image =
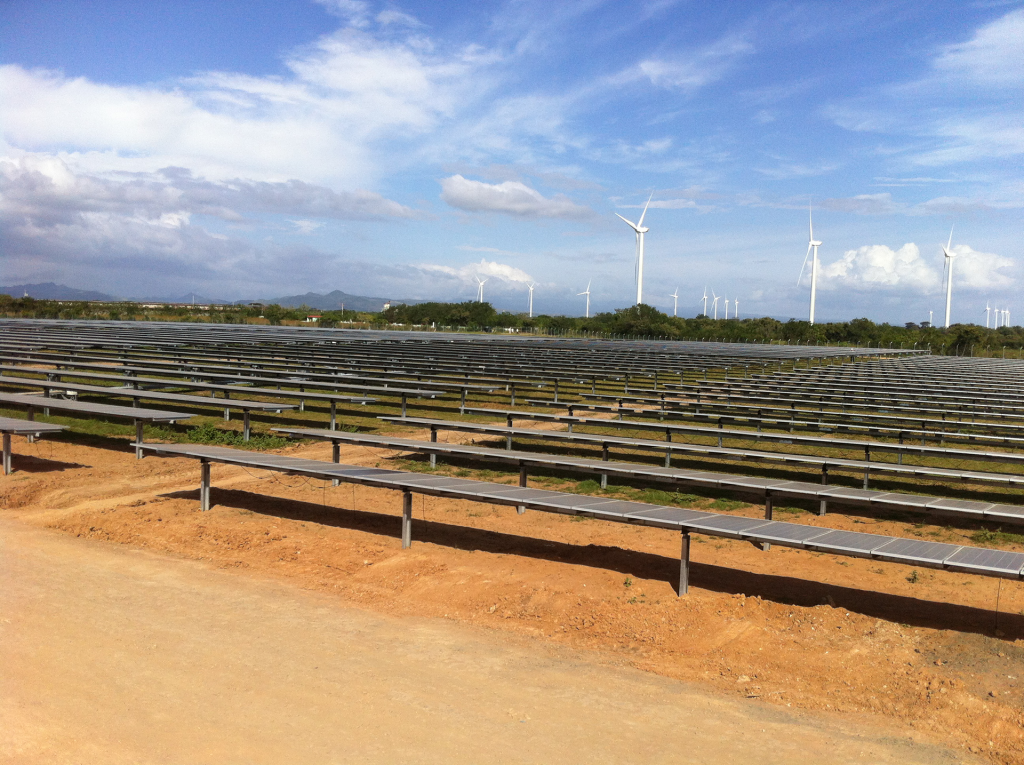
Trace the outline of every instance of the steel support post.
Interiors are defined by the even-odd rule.
[[[34,421],[35,417],[35,409],[30,406],[27,409],[27,420]],[[26,438],[27,442],[31,444],[35,442],[35,436],[32,434],[27,434]]]
[[[11,433],[4,433],[2,441],[3,443],[3,469],[4,475],[9,475],[12,471],[12,461],[11,438]]]
[[[520,463],[519,487],[527,488],[528,479],[527,472],[527,466],[521,462]],[[517,513],[521,515],[525,513],[526,509],[524,505],[517,506]]]
[[[773,520],[773,511],[774,507],[773,498],[770,492],[766,491],[765,498],[765,520],[769,521]],[[762,551],[768,551],[771,547],[770,543],[766,542],[762,542],[760,546],[761,546]]]
[[[515,407],[516,395],[515,384],[513,381],[510,385],[510,406]]]
[[[143,453],[141,447],[144,438],[143,429],[143,421],[138,419],[134,421],[136,432],[136,453],[137,459],[143,459]]]
[[[460,404],[460,414],[464,414],[465,406],[466,405],[467,389],[463,387],[461,391]]]
[[[340,442],[334,441],[332,443],[332,462],[336,464],[340,463]],[[340,479],[332,479],[332,486],[336,486],[340,485]]]
[[[554,382],[554,400],[553,398],[554,403],[558,403],[559,384],[559,380],[556,378]]]
[[[430,431],[430,440],[433,444],[437,442],[437,430],[435,426],[431,426]],[[435,468],[437,463],[437,454],[430,454],[430,464],[431,468]]]
[[[681,551],[678,589],[677,593],[679,597],[688,594],[690,556],[690,533],[684,530],[681,535]]]
[[[224,411],[224,420],[229,422],[230,418],[230,408],[225,408]]]
[[[822,485],[829,485],[828,464],[822,464],[822,472],[821,481]],[[819,512],[819,516],[825,515],[827,511],[828,502],[824,499],[820,501]]]
[[[200,460],[201,474],[200,499],[201,511],[208,511],[210,508],[210,495],[211,473],[210,464],[208,460]]]
[[[666,450],[664,464],[664,468],[671,468],[671,462],[672,450]]]
[[[407,406],[407,398],[406,394],[402,394],[401,399],[401,415],[403,418],[406,416]]]
[[[250,421],[250,411],[246,408],[243,412],[243,441],[249,441],[251,432]]]
[[[402,549],[407,549],[411,546],[412,532],[412,493],[404,489],[403,494],[402,523]]]
[[[336,424],[337,402],[333,400],[330,403],[330,430],[336,430]]]
[[[869,484],[870,468],[866,466],[865,470],[863,484],[863,490],[869,490]],[[870,447],[865,447],[865,461],[870,463]]]

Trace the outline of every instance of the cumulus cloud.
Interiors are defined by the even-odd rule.
[[[896,251],[882,244],[866,246],[846,251],[839,260],[823,265],[819,276],[822,287],[834,289],[842,287],[865,291],[883,290],[915,292],[921,294],[930,294],[941,290],[943,285],[943,257],[925,259],[917,245],[909,242]],[[954,269],[954,284],[957,289],[977,290],[1009,286],[1013,281],[1004,271],[1013,266],[1013,260],[996,254],[979,252],[966,245],[958,245],[951,248],[956,254]],[[809,274],[802,280],[809,283]]]
[[[593,212],[588,208],[577,204],[563,194],[558,194],[546,199],[541,193],[519,181],[508,181],[498,184],[493,184],[467,179],[461,175],[454,175],[441,180],[442,191],[441,198],[450,206],[470,212],[496,212],[526,218],[549,218],[580,219],[592,216]]]

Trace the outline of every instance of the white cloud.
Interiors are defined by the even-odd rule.
[[[885,87],[879,91],[840,101],[826,107],[825,113],[841,126],[850,130],[908,136],[913,142],[896,151],[896,160],[910,167],[937,167],[977,161],[1006,159],[1024,154],[1024,31],[1024,10],[1016,10],[978,29],[970,40],[945,47],[935,52],[928,72],[918,79]]]
[[[546,199],[540,192],[518,181],[508,181],[498,184],[492,184],[467,179],[457,174],[441,180],[442,192],[440,198],[452,207],[472,212],[497,212],[519,217],[581,219],[594,215],[588,207],[578,205],[561,193]]]
[[[821,286],[834,287],[846,287],[864,290],[901,288],[923,293],[935,292],[941,285],[941,273],[923,259],[916,244],[909,243],[895,251],[884,245],[872,245],[846,251],[841,259],[824,266],[820,272]]]
[[[680,56],[669,58],[650,58],[640,62],[636,68],[638,74],[646,78],[656,87],[693,92],[722,78],[734,65],[740,57],[752,54],[754,50],[753,46],[741,36],[729,36],[703,48]],[[624,80],[633,79],[627,72],[619,78]]]
[[[908,243],[897,250],[881,245],[864,246],[854,250],[849,250],[838,260],[823,266],[820,272],[821,286],[832,289],[843,287],[861,291],[894,290],[924,294],[940,292],[943,285],[943,256],[925,260],[916,244]],[[965,244],[952,247],[957,256],[954,265],[954,289],[975,290],[1006,287],[1013,283],[1011,277],[1002,271],[1015,265],[1011,259],[991,253],[978,252]],[[804,282],[810,283],[805,271]]]

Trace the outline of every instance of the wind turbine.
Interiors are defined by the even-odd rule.
[[[534,289],[536,285],[535,282],[527,285],[529,292],[529,300],[528,304],[529,318],[532,318],[533,304],[533,299]]]
[[[818,261],[818,248],[823,242],[814,239],[813,232],[813,221],[811,208],[809,204],[809,244],[797,283],[798,286],[808,259],[811,254],[813,248],[813,256],[811,268],[811,286],[809,319],[809,323],[813,325],[815,320],[816,285]]]
[[[717,320],[717,308],[718,302],[721,298],[715,294],[713,290],[712,291],[713,301],[713,305],[714,319]]]
[[[945,260],[947,275],[947,282],[945,314],[945,328],[949,329],[950,323],[951,291],[952,291],[952,273],[955,254],[950,251],[953,229],[951,226],[951,232],[947,246],[942,248]]]
[[[738,306],[739,302],[738,298],[734,300],[734,319],[738,319]]]
[[[678,286],[672,295],[670,295],[674,300],[674,307],[673,316],[675,317],[677,316],[678,302]]]
[[[592,280],[590,280],[587,287],[586,291],[576,294],[579,296],[586,295],[586,309],[585,318],[589,318],[590,292],[590,288]]]
[[[707,314],[707,305],[708,297],[707,292],[707,288],[705,285],[702,301],[703,299],[703,314],[706,318]]]
[[[615,215],[625,222],[635,231],[636,237],[636,245],[637,261],[636,270],[637,292],[636,305],[642,304],[644,249],[644,235],[650,229],[643,227],[643,221],[653,195],[653,191],[637,224],[633,223],[617,213]]]
[[[484,296],[483,285],[490,279],[485,279],[481,280],[478,276],[474,276],[478,282],[478,297],[477,302],[482,303],[484,302]]]
[[[729,302],[730,302],[728,298],[726,298],[724,302],[725,302],[725,319],[728,320],[729,316]]]

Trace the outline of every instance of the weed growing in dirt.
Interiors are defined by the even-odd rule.
[[[633,580],[629,577],[625,577],[627,578],[623,581],[624,586],[628,588],[632,586],[633,582]]]
[[[998,529],[994,531],[990,530],[980,530],[971,535],[971,540],[976,543],[985,545],[1000,544],[1024,544],[1024,535],[1002,531]]]
[[[591,479],[578,482],[576,489],[577,493],[591,493],[601,491],[600,485],[598,481]]]
[[[906,579],[909,583],[914,584],[918,583],[920,580],[919,574],[918,574],[917,570],[913,570],[910,575],[907,576]]]
[[[252,450],[266,450],[280,448],[289,444],[289,440],[283,437],[267,435],[253,435],[249,441],[245,441],[242,434],[234,431],[220,430],[211,423],[207,423],[201,426],[189,429],[185,434],[185,440],[191,443],[195,443],[228,446]]]

